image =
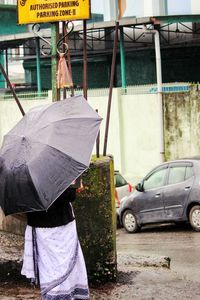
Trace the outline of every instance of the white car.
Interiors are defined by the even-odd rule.
[[[115,198],[116,208],[118,208],[120,207],[120,203],[121,199],[130,194],[133,190],[133,188],[131,184],[127,182],[124,178],[119,172],[120,171],[116,171],[114,172],[115,190]]]

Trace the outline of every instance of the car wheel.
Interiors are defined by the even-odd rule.
[[[200,205],[196,205],[192,207],[189,214],[189,221],[192,227],[195,231],[200,231]]]
[[[134,214],[131,210],[126,210],[123,215],[122,220],[123,227],[127,230],[126,231],[130,233],[134,233],[138,231],[139,229],[139,228],[136,218]]]

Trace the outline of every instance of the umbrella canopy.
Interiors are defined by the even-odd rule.
[[[102,120],[82,96],[76,96],[48,105],[39,106],[29,111],[21,120],[4,138],[3,145],[0,151],[0,205],[6,215],[23,212],[46,210],[68,186],[88,168],[93,148],[99,129],[100,124]]]

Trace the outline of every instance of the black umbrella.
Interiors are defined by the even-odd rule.
[[[46,210],[68,186],[88,168],[90,161],[92,151],[102,118],[96,113],[82,96],[77,96],[48,105],[39,106],[29,111],[13,129],[4,137],[4,141],[0,153],[0,205],[6,215],[16,213],[42,210]]]

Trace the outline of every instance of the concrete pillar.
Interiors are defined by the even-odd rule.
[[[117,274],[116,238],[116,216],[114,190],[114,169],[113,158],[107,156],[99,158],[93,157],[90,167],[82,176],[83,190],[79,193],[77,193],[77,198],[73,205],[77,222],[77,228],[86,263],[88,275],[89,283],[94,284],[99,284],[111,281],[115,282]]]

